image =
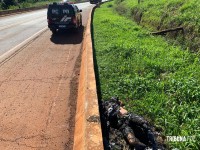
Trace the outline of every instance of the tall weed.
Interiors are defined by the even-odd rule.
[[[179,32],[175,32],[169,33],[167,35],[170,39],[174,39],[170,42],[174,42],[174,43],[182,46],[182,48],[186,49],[189,47],[191,51],[197,52],[200,51],[200,4],[198,0],[144,0],[139,4],[138,5],[137,0],[125,0],[122,2],[117,4],[115,7],[117,11],[127,17],[132,18],[141,25],[147,28],[151,31],[156,31],[163,30],[171,28],[175,28],[181,26],[184,28],[184,33]],[[122,5],[126,12],[122,13],[121,13],[120,9]],[[139,15],[139,20],[138,17],[138,13]]]

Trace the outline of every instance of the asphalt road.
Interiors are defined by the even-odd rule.
[[[5,60],[5,61],[0,62],[0,119],[0,150],[72,150],[73,144],[76,106],[78,83],[81,59],[82,41],[83,40],[84,28],[79,33],[69,32],[61,32],[55,35],[52,35],[51,31],[47,30],[39,36]],[[0,34],[1,38],[0,46],[2,54],[18,44],[25,39],[46,26],[46,10],[42,10],[29,13],[1,18]],[[83,11],[83,25],[85,28],[92,6],[88,2],[80,6]],[[29,21],[24,22],[24,17]],[[7,40],[3,41],[4,40],[5,36]]]
[[[5,17],[0,17],[0,56],[11,49],[12,48],[16,46],[39,31],[47,27],[47,9],[42,9],[44,10],[39,10],[31,12],[29,12],[21,14],[13,15]],[[88,2],[85,3],[77,4],[76,4],[79,8],[84,10],[86,8],[92,5]]]

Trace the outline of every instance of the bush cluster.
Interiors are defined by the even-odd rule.
[[[48,3],[50,2],[57,1],[59,0],[1,0],[0,5],[0,9],[2,10],[13,9],[26,8],[34,6],[43,5]]]

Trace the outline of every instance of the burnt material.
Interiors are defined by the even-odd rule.
[[[100,117],[95,115],[91,116],[86,120],[89,122],[96,122],[100,123]]]
[[[162,142],[158,142],[157,138],[160,138],[160,133],[156,132],[154,127],[150,125],[148,121],[147,121],[142,117],[138,115],[133,113],[129,113],[122,107],[122,103],[120,102],[118,98],[110,98],[112,99],[102,102],[103,116],[106,127],[107,136],[105,138],[104,136],[104,141],[105,149],[108,150],[143,150],[147,149],[158,150],[158,149],[162,150],[166,149],[164,144]]]

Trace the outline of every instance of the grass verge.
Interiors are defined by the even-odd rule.
[[[172,41],[180,45],[185,49],[189,48],[189,49],[193,51],[198,52],[200,51],[200,4],[198,0],[141,0],[140,4],[138,4],[138,0],[115,0],[116,6],[116,10],[120,13],[133,19],[139,23],[141,25],[147,28],[152,31],[164,30],[165,29],[175,28],[180,26],[184,28],[184,34],[181,32],[173,32],[169,34],[166,35],[175,41]]]
[[[192,54],[187,50],[183,51],[180,47],[174,46],[167,43],[164,38],[151,36],[148,31],[143,29],[135,23],[128,19],[122,16],[119,16],[113,9],[114,2],[109,2],[96,9],[93,22],[93,34],[95,57],[97,64],[101,95],[102,100],[108,99],[113,96],[117,96],[124,101],[128,110],[137,114],[142,115],[153,123],[162,128],[165,136],[196,136],[191,141],[189,138],[184,142],[168,142],[171,148],[187,149],[196,150],[200,149],[199,141],[200,129],[200,106],[199,102],[200,98],[200,57],[198,53]]]

